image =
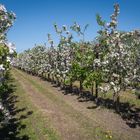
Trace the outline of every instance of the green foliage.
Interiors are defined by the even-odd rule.
[[[106,22],[102,20],[102,17],[98,14],[96,14],[96,20],[98,24],[98,25],[102,26],[106,26],[105,25]]]
[[[92,87],[95,81],[99,86],[103,80],[102,77],[102,73],[98,71],[99,72],[95,71],[92,71],[94,72],[90,72],[87,76],[85,81],[84,82],[84,87],[85,85],[88,89],[90,87],[91,89],[91,85]]]

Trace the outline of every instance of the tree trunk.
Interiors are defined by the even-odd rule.
[[[119,93],[114,93],[113,96],[114,107],[117,112],[119,112],[119,108],[120,98]]]
[[[64,78],[63,81],[63,89],[67,88],[66,87],[65,82],[66,78]]]
[[[44,72],[42,72],[41,75],[42,78],[44,78]]]
[[[48,81],[51,81],[50,74],[49,72],[47,77],[48,79]]]
[[[60,80],[60,88],[63,89],[63,81],[61,77]]]
[[[98,85],[96,81],[95,84],[95,97],[98,98]]]
[[[60,86],[60,82],[58,77],[56,77],[56,80],[57,86]]]
[[[93,91],[94,89],[93,84],[92,82],[91,89],[91,93],[93,97]]]
[[[73,84],[71,79],[70,81],[70,85],[69,92],[72,92],[73,89],[72,88]]]
[[[92,95],[91,100],[94,100],[94,96],[93,98],[94,92],[94,83],[92,81],[91,89],[91,93]]]
[[[52,82],[54,85],[55,81],[54,83],[55,79],[54,81],[54,75],[52,73]]]
[[[95,102],[97,106],[101,105],[99,104],[98,93],[98,85],[96,81],[95,84]]]
[[[84,81],[80,80],[80,93],[82,93],[83,88],[83,84],[82,86],[83,82]]]

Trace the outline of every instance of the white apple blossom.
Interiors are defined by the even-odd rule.
[[[6,13],[7,11],[5,7],[3,7],[5,6],[0,4],[0,12],[2,12]]]
[[[0,109],[1,111],[5,109],[4,108],[1,102],[0,105]]]
[[[3,64],[0,64],[0,71],[4,71],[5,69]]]

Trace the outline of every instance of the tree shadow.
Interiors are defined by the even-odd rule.
[[[7,84],[5,84],[5,91],[1,93],[0,93],[3,105],[9,110],[10,116],[9,120],[5,122],[5,120],[1,122],[0,123],[0,140],[28,140],[31,138],[27,135],[21,135],[20,132],[21,131],[24,129],[26,129],[27,126],[21,123],[21,120],[26,118],[33,113],[33,111],[29,111],[24,115],[20,115],[18,118],[17,115],[20,112],[26,111],[27,108],[20,108],[15,106],[15,103],[18,102],[18,96],[14,95],[15,90],[16,92],[16,86],[12,83],[14,83],[14,79],[10,78],[10,75],[9,78],[5,79],[7,80]]]
[[[119,114],[121,117],[130,128],[135,128],[140,127],[140,108],[138,108],[133,104],[131,104],[127,102],[120,102],[118,108],[118,110],[116,110],[115,106],[114,108],[114,103],[112,99],[106,98],[108,99],[102,98],[100,97],[98,100],[98,104],[94,99],[94,101],[98,108],[98,106],[101,106],[115,111],[115,113]],[[97,107],[92,106],[90,106],[86,108],[90,109],[94,109]]]
[[[71,87],[67,86],[65,88],[61,90],[64,95],[72,95],[70,96],[76,95],[77,97],[78,102],[89,102],[93,101],[95,104],[95,106],[88,106],[87,109],[95,109],[99,107],[100,106],[105,107],[105,108],[113,110],[113,111],[121,116],[121,117],[130,128],[135,128],[140,127],[140,108],[138,108],[133,104],[128,103],[130,102],[120,102],[118,107],[119,109],[120,110],[116,110],[116,107],[115,109],[113,99],[106,98],[100,97],[99,96],[98,101],[95,96],[90,93],[92,92],[87,91],[83,91],[81,94],[79,88],[75,86],[73,86],[72,92],[70,92],[70,88]],[[54,86],[56,85],[52,86],[57,88],[59,86]]]

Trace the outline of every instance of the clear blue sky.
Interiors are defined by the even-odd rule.
[[[70,26],[76,20],[79,24],[84,25],[88,23],[90,25],[88,29],[86,34],[86,38],[87,40],[91,40],[97,35],[97,31],[99,28],[96,22],[96,13],[99,13],[105,20],[109,20],[110,13],[111,15],[113,11],[113,4],[117,2],[118,3],[120,4],[120,9],[119,24],[118,28],[123,31],[136,29],[140,29],[140,0],[0,0],[0,3],[4,4],[7,9],[16,13],[17,17],[17,18],[13,26],[8,33],[8,37],[9,41],[14,42],[16,45],[17,51],[20,52],[28,48],[32,48],[36,42],[36,44],[43,44],[48,41],[47,40],[47,33],[51,33],[53,37],[53,38],[57,43],[57,36],[54,31],[53,25],[55,22],[60,26],[64,24]]]

